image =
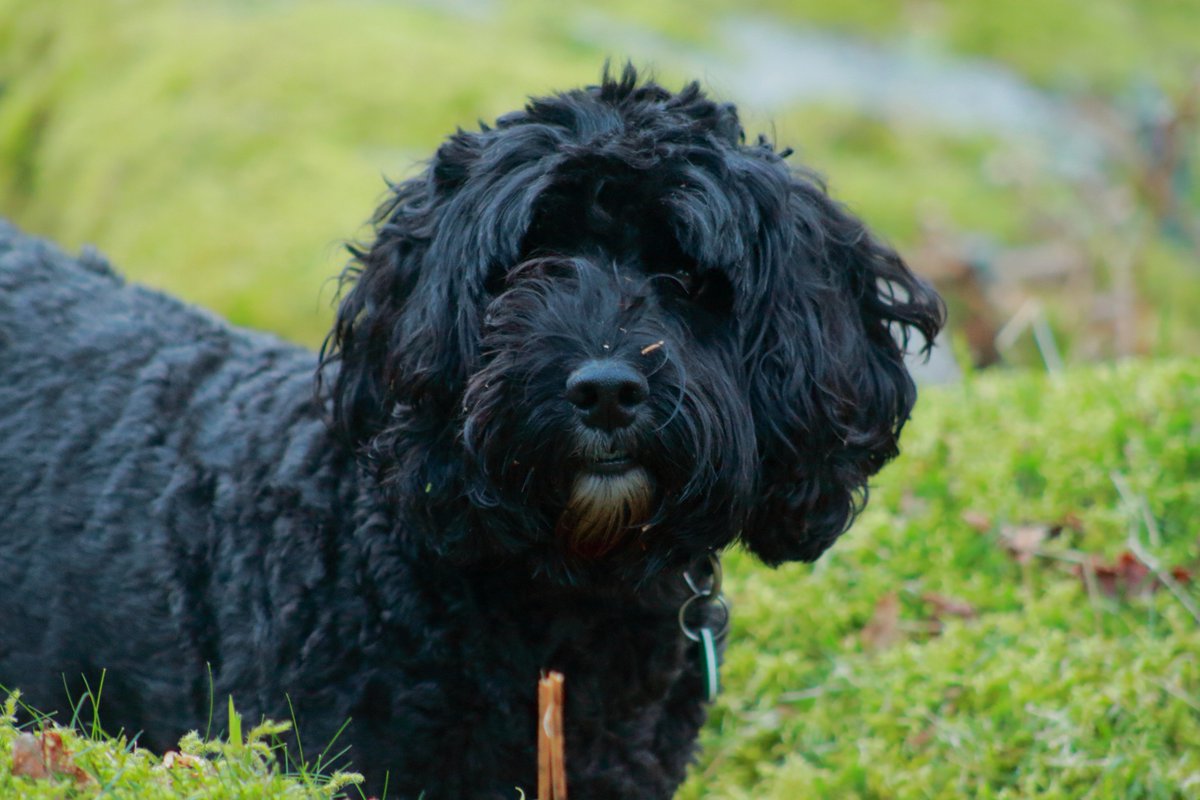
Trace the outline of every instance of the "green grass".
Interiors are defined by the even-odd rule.
[[[183,738],[171,761],[139,748],[123,737],[111,737],[79,722],[58,726],[43,718],[19,727],[15,724],[20,695],[12,693],[0,706],[0,797],[34,800],[62,800],[66,798],[205,798],[209,800],[258,800],[267,798],[289,800],[332,800],[349,796],[362,797],[355,787],[358,776],[347,773],[321,774],[321,770],[302,766],[281,770],[276,757],[279,735],[288,729],[286,724],[261,723],[242,735],[240,722],[230,703],[231,733],[226,741],[204,741],[193,732]],[[44,748],[55,749],[55,737],[60,737],[65,760],[55,762],[69,770],[48,778],[14,773],[14,745],[20,736],[33,737],[37,754]]]
[[[682,798],[817,798],[1180,798],[1200,795],[1200,625],[1168,591],[1128,599],[1090,593],[1069,562],[1043,556],[1022,567],[1001,545],[1000,534],[1009,524],[1072,522],[1062,536],[1044,545],[1054,555],[1090,554],[1109,562],[1124,551],[1135,511],[1123,501],[1112,479],[1117,472],[1148,505],[1161,538],[1151,553],[1168,566],[1196,567],[1200,528],[1200,361],[1172,361],[1075,370],[1061,377],[996,374],[970,379],[960,387],[926,391],[904,439],[904,454],[876,481],[871,504],[850,533],[814,567],[795,565],[768,572],[739,554],[729,558],[727,588],[737,610],[723,679],[726,693],[704,734],[705,754]],[[902,642],[878,653],[865,645],[861,634],[880,598],[891,591],[900,596]],[[976,619],[948,619],[938,637],[921,632],[932,611],[920,596],[928,591],[961,599],[979,611]]]

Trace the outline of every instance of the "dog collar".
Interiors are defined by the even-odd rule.
[[[693,577],[690,570],[685,571],[683,577],[692,594],[680,606],[678,620],[680,628],[685,637],[699,645],[700,664],[705,677],[706,701],[714,702],[719,692],[719,664],[717,650],[717,642],[723,639],[729,627],[730,616],[728,603],[721,592],[722,572],[719,556],[715,553],[709,553],[707,560],[709,575],[699,580]],[[694,628],[688,624],[689,612],[697,613],[710,603],[714,603],[719,610],[718,624],[714,625],[709,621]]]

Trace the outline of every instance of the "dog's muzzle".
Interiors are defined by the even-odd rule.
[[[588,361],[571,373],[565,384],[565,396],[576,409],[579,420],[577,456],[578,470],[573,483],[570,499],[558,526],[574,551],[588,555],[600,555],[612,549],[634,528],[649,517],[654,505],[655,487],[653,477],[637,460],[636,444],[630,429],[643,413],[649,394],[648,382],[636,369],[617,359]]]
[[[601,453],[586,463],[585,468],[594,474],[607,476],[620,475],[635,467],[636,463],[630,454],[623,450],[615,450]]]
[[[630,425],[635,421],[642,406],[650,393],[646,379],[635,369],[618,359],[588,361],[571,373],[566,382],[565,396],[577,408],[582,423],[589,427],[611,432]]]

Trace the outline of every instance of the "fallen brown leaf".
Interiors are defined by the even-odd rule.
[[[1043,543],[1050,539],[1057,537],[1062,531],[1063,525],[1031,524],[1012,526],[1003,526],[1000,532],[1001,543],[1010,554],[1021,564],[1029,563],[1040,550]]]
[[[906,517],[914,517],[926,512],[929,506],[929,502],[924,498],[920,497],[911,491],[905,491],[900,498],[899,509],[902,515]]]
[[[45,779],[50,777],[50,772],[42,755],[41,748],[37,740],[31,733],[21,733],[13,743],[12,750],[12,774],[16,776],[23,776],[38,779]]]
[[[1072,512],[1067,512],[1057,526],[1060,529],[1068,529],[1076,533],[1082,533],[1084,528],[1082,519],[1076,514]]]
[[[894,592],[889,592],[880,598],[876,604],[874,613],[871,619],[860,633],[864,646],[873,651],[878,651],[891,647],[901,639],[900,618],[900,605],[898,595]]]
[[[976,617],[978,613],[974,606],[963,600],[932,592],[926,592],[920,596],[922,601],[930,605],[935,619],[947,616],[953,616],[967,619]]]
[[[85,784],[93,782],[92,777],[75,764],[73,755],[67,748],[59,732],[52,730],[45,730],[38,736],[28,733],[20,734],[13,744],[12,753],[12,774],[43,780],[53,777],[69,777],[77,784]]]
[[[935,733],[935,727],[930,725],[907,737],[905,741],[906,746],[914,750],[920,750],[924,748],[933,740]]]
[[[989,516],[982,512],[974,510],[965,510],[961,516],[962,520],[970,527],[981,533],[986,533],[990,531],[992,527],[992,522]]]
[[[1157,581],[1151,574],[1150,570],[1131,553],[1127,551],[1121,554],[1112,565],[1092,562],[1100,591],[1109,596],[1133,596],[1149,594],[1156,588]]]
[[[169,751],[163,756],[162,767],[169,769],[185,768],[198,769],[202,769],[208,766],[208,762],[202,758],[174,751]]]
[[[1089,566],[1095,578],[1096,590],[1109,597],[1132,597],[1149,595],[1163,586],[1163,582],[1140,560],[1131,552],[1127,551],[1120,554],[1114,562],[1108,564],[1098,557],[1093,556],[1087,566],[1081,565],[1076,566],[1075,574],[1086,581],[1085,569]],[[1180,583],[1189,583],[1192,575],[1185,567],[1174,567],[1168,571],[1171,577]]]

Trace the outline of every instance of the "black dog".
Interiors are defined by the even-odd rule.
[[[246,717],[295,718],[310,752],[351,720],[338,742],[375,791],[408,798],[507,798],[535,792],[536,680],[545,669],[565,673],[568,781],[573,798],[669,797],[683,778],[706,707],[706,658],[680,627],[680,607],[702,587],[708,556],[738,540],[768,563],[814,559],[847,528],[866,496],[866,480],[897,454],[897,438],[916,397],[901,354],[912,330],[929,342],[944,321],[939,298],[804,172],[791,171],[766,139],[746,144],[734,108],[709,101],[694,83],[675,95],[627,70],[597,86],[537,100],[489,127],[450,136],[423,175],[397,185],[377,217],[375,242],[355,251],[346,294],[322,356],[221,323],[205,313],[121,280],[94,254],[75,260],[8,227],[0,228],[0,684],[22,688],[30,705],[69,714],[68,699],[103,681],[101,720],[163,750],[231,695]],[[683,617],[688,634],[705,639],[720,625],[721,607],[702,596]]]

